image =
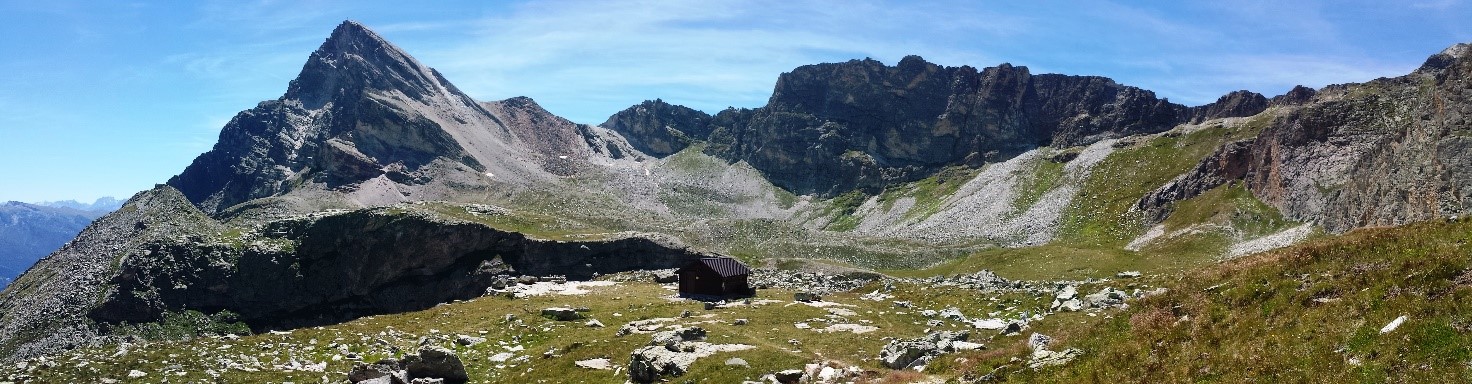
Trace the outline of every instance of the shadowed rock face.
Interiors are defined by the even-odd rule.
[[[1472,45],[1459,44],[1429,58],[1423,66],[1407,76],[1380,79],[1362,84],[1331,86],[1315,93],[1297,90],[1284,97],[1284,105],[1303,104],[1280,113],[1251,143],[1232,143],[1185,175],[1142,200],[1138,206],[1143,209],[1168,210],[1168,203],[1187,198],[1230,180],[1244,180],[1256,197],[1278,208],[1290,219],[1317,223],[1334,234],[1365,226],[1392,225],[1472,212],[1472,138]]]
[[[706,255],[688,251],[676,242],[652,235],[631,234],[604,241],[563,242],[534,239],[518,233],[501,231],[480,224],[444,219],[411,207],[393,207],[273,222],[260,231],[262,235],[242,246],[226,242],[194,241],[166,241],[145,243],[123,258],[120,269],[110,283],[116,286],[88,316],[99,322],[154,322],[165,310],[196,309],[208,311],[231,310],[253,325],[295,325],[337,322],[363,315],[419,310],[453,300],[480,297],[497,274],[564,275],[576,280],[626,270],[675,268]]]

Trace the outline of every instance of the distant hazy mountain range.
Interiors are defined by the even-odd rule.
[[[27,203],[12,201],[0,204],[0,286],[8,285],[15,277],[22,273],[37,261],[64,245],[95,219],[117,209],[123,202],[111,197],[103,197],[91,203],[83,203],[72,200],[34,203]]]

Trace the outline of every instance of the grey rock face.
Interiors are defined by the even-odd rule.
[[[1301,106],[1289,107],[1274,116],[1269,125],[1251,143],[1230,143],[1185,175],[1142,199],[1136,207],[1149,210],[1169,209],[1169,203],[1194,196],[1228,180],[1243,180],[1257,198],[1279,209],[1291,220],[1317,223],[1333,234],[1364,226],[1393,225],[1472,212],[1472,159],[1465,155],[1472,147],[1472,63],[1472,56],[1463,53],[1468,45],[1460,44],[1429,58],[1423,66],[1407,76],[1379,79],[1367,83],[1331,86],[1309,96],[1309,92],[1292,92],[1294,101],[1314,100]]]
[[[442,156],[478,168],[482,167],[439,122],[371,95],[396,95],[404,103],[437,101],[464,106],[485,116],[486,112],[437,73],[357,23],[344,21],[309,59],[281,99],[263,102],[255,108],[238,114],[224,127],[216,146],[168,182],[204,210],[212,214],[248,200],[285,193],[306,179],[342,187],[386,174],[391,162],[411,172]]]
[[[1169,215],[1171,202],[1193,197],[1234,180],[1240,180],[1246,175],[1250,167],[1253,148],[1253,140],[1242,140],[1223,145],[1188,172],[1147,194],[1136,203],[1135,209],[1145,213],[1147,217],[1157,221],[1162,221]]]
[[[747,161],[779,186],[798,193],[832,195],[857,188],[875,190],[891,183],[920,179],[950,164],[977,166],[990,161],[1000,161],[1039,145],[1080,145],[1113,136],[1162,131],[1173,126],[1185,108],[1156,98],[1152,92],[1124,86],[1105,78],[1055,75],[1031,75],[1026,68],[1007,65],[984,69],[941,67],[911,55],[892,68],[873,60],[803,66],[781,76],[767,106],[753,110],[728,110],[717,114],[713,121],[707,152],[734,161]]]
[[[218,224],[198,211],[177,191],[164,185],[136,195],[122,208],[99,219],[61,249],[42,260],[0,293],[0,348],[0,355],[12,360],[28,358],[72,348],[96,339],[97,325],[88,319],[85,315],[101,298],[114,276],[118,258],[140,250],[140,245],[151,242],[169,241],[184,233],[212,233],[220,230]]]

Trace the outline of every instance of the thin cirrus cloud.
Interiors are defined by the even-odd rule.
[[[977,54],[930,44],[924,36],[938,30],[973,28],[979,31],[995,30],[1000,22],[971,28],[962,23],[937,23],[931,27],[909,29],[928,14],[896,11],[883,18],[880,6],[864,3],[814,3],[808,4],[766,3],[671,3],[667,6],[648,7],[637,4],[596,2],[541,4],[514,9],[511,14],[489,17],[476,23],[477,35],[464,45],[423,55],[422,60],[442,71],[461,88],[480,98],[501,98],[529,94],[554,112],[581,122],[599,122],[613,112],[646,99],[661,98],[711,112],[728,106],[757,107],[769,94],[777,75],[801,65],[873,57],[893,63],[908,53],[926,54],[933,60],[952,58],[977,58]]]

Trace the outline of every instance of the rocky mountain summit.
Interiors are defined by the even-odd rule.
[[[280,99],[265,102],[234,117],[222,130],[219,142],[169,182],[204,211],[213,215],[250,200],[296,194],[300,196],[268,202],[294,212],[382,205],[415,200],[452,200],[458,196],[482,193],[488,188],[512,190],[573,171],[569,163],[583,161],[592,150],[586,142],[597,141],[594,132],[579,131],[577,125],[549,115],[527,97],[482,104],[465,95],[436,72],[361,25],[351,21],[342,23],[311,57]]]

